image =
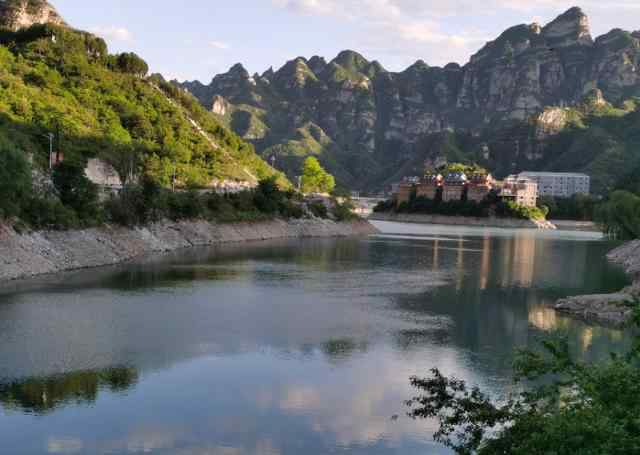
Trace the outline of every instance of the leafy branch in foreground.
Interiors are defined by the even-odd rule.
[[[519,351],[514,367],[516,383],[533,380],[538,385],[513,395],[503,403],[496,402],[476,387],[471,388],[462,380],[444,377],[436,368],[428,379],[412,378],[410,383],[422,393],[406,403],[411,409],[409,415],[414,418],[436,418],[441,426],[433,438],[462,455],[527,454],[584,455],[607,454],[640,454],[640,345],[636,338],[633,349],[623,355],[612,354],[605,362],[592,364],[574,360],[570,354],[568,341],[562,337],[543,341],[543,350],[539,352]],[[637,327],[640,320],[637,311],[634,322]]]

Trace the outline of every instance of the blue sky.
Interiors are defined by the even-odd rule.
[[[581,6],[589,16],[594,37],[616,27],[632,30],[640,28],[640,0],[585,0],[581,2],[560,0],[212,0],[187,0],[180,2],[165,0],[101,0],[99,9],[91,0],[51,0],[54,5],[70,24],[77,28],[91,31],[106,38],[112,51],[132,50],[145,57],[154,72],[161,72],[168,78],[209,80],[217,73],[224,72],[235,63],[242,62],[250,72],[261,72],[272,66],[277,69],[292,57],[322,55],[329,60],[342,50],[352,48],[371,60],[377,59],[389,70],[402,70],[420,58],[432,65],[442,65],[452,61],[463,63],[487,41],[493,39],[507,27],[522,23],[539,22],[544,24],[572,6]]]

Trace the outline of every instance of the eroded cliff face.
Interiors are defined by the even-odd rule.
[[[370,62],[354,51],[345,51],[329,63],[320,57],[294,59],[278,70],[252,76],[239,64],[228,73],[216,76],[209,86],[196,82],[184,84],[205,106],[227,116],[230,126],[253,142],[263,155],[278,157],[291,175],[306,149],[321,156],[325,165],[342,178],[344,184],[357,188],[374,187],[403,172],[420,166],[424,162],[453,157],[444,152],[425,149],[429,135],[463,131],[476,136],[488,130],[497,131],[534,120],[536,131],[531,137],[537,140],[558,132],[564,126],[562,108],[579,104],[590,93],[599,89],[605,100],[615,104],[640,93],[640,32],[613,31],[594,40],[591,35],[587,16],[578,8],[572,8],[547,25],[531,24],[512,27],[478,51],[464,67],[454,63],[440,69],[419,61],[401,73],[388,72],[377,62]],[[501,156],[511,163],[521,163],[520,154],[533,162],[542,159],[538,144],[524,143],[516,145],[511,138],[512,156]],[[331,139],[319,148],[305,140],[310,122]],[[482,145],[480,156],[492,156]],[[260,125],[261,135],[255,136],[256,125]]]
[[[0,0],[0,26],[15,31],[32,26],[36,24],[43,24],[50,23],[58,25],[66,25],[64,21],[52,5],[44,0]]]

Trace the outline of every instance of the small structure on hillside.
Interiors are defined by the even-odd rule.
[[[114,167],[105,161],[98,158],[93,158],[88,160],[85,170],[86,177],[106,193],[116,193],[123,189],[123,184],[117,172]]]

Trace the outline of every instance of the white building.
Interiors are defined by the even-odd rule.
[[[535,180],[521,175],[511,175],[504,180],[501,185],[500,195],[503,200],[516,202],[518,204],[527,207],[535,207],[539,196],[538,185]]]
[[[549,196],[563,198],[568,198],[578,194],[590,194],[590,178],[587,174],[575,173],[536,172],[524,172],[519,175],[528,178],[534,181],[538,184],[538,192],[539,196]]]

